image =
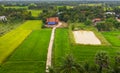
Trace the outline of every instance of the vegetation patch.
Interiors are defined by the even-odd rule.
[[[20,9],[28,9],[28,6],[5,6],[5,8],[9,8]]]
[[[1,65],[1,67],[0,72],[3,73],[20,73],[18,72],[25,73],[45,73],[45,65],[47,54],[47,50],[50,38],[51,30],[49,29],[45,29],[43,30],[37,30],[33,31],[30,35],[13,53],[7,60],[6,62]]]
[[[0,38],[0,65],[6,58],[7,57],[19,46],[22,42],[32,31],[32,30],[40,28],[38,29],[41,29],[41,27],[37,27],[41,25],[39,20],[38,22],[36,21],[27,21],[24,23],[19,27],[14,30],[13,30],[10,32],[1,37]],[[32,23],[32,22],[36,22],[37,23]]]
[[[37,17],[41,14],[39,13],[42,13],[42,10],[29,10],[27,11],[31,11],[31,13],[33,17]]]
[[[69,38],[68,34],[68,30],[66,29],[56,29],[55,36],[54,49],[53,48],[54,53],[53,51],[53,56],[54,60],[53,61],[56,66],[60,65],[62,60],[64,56],[70,52],[70,46],[69,39],[67,38]]]
[[[109,32],[102,32],[102,33],[107,40],[114,46],[120,46],[120,31],[111,31]]]

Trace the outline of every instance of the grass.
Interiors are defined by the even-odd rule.
[[[68,30],[66,29],[57,29],[55,35],[55,39],[54,46],[53,50],[54,50],[53,56],[54,60],[52,61],[54,61],[54,65],[58,66],[59,64],[60,66],[61,62],[67,53],[68,54],[70,51],[70,47],[68,37],[69,37],[68,34]]]
[[[28,9],[28,6],[5,6],[5,8],[10,8],[21,9]]]
[[[29,10],[27,11],[31,11],[32,15],[32,16],[37,17],[38,17],[41,12],[42,14],[42,10]]]
[[[34,30],[30,35],[13,53],[1,67],[0,73],[45,73],[45,65],[47,54],[47,50],[50,38],[51,30],[49,29],[45,29],[43,30]]]
[[[114,58],[117,52],[120,51],[120,49],[118,48],[111,47],[105,46],[88,46],[80,45],[82,46],[78,45],[74,45],[74,47],[73,45],[71,51],[72,49],[72,53],[75,59],[82,64],[85,62],[87,62],[91,64],[95,64],[95,56],[97,52],[102,51],[106,51],[108,54],[110,58],[109,57],[110,61],[109,59],[111,65],[112,64],[114,63]]]
[[[92,3],[90,4],[80,4],[80,6],[102,6],[102,4],[101,3],[97,3],[97,4]]]
[[[28,6],[6,6],[3,8],[7,8],[5,9],[9,8],[22,9],[28,9]],[[29,10],[27,11],[31,11],[33,17],[38,17],[38,15],[43,11],[41,10]]]
[[[24,23],[19,27],[15,29],[1,37],[0,38],[0,64],[15,50],[23,41],[32,31],[32,30],[37,29],[41,29],[41,28],[37,26],[40,26],[40,21],[36,21],[32,20],[34,21],[27,21]]]
[[[21,29],[34,30],[40,30],[42,25],[42,21],[40,20],[29,20],[25,22],[24,25],[20,26],[20,30]]]
[[[111,10],[112,12],[113,8],[111,7],[104,7],[103,9],[104,11],[109,10]]]
[[[103,43],[104,45],[105,40],[108,44],[105,45],[96,46],[92,45],[82,45],[76,44],[74,43],[73,45],[73,41],[71,43],[71,40],[73,40],[73,37],[70,36],[72,36],[72,32],[71,35],[68,31],[70,30],[66,29],[58,29],[56,30],[55,39],[54,47],[53,60],[53,66],[60,66],[63,60],[63,59],[66,55],[67,54],[72,54],[76,61],[80,62],[80,64],[84,64],[82,63],[87,62],[91,64],[91,65],[94,64],[95,64],[95,56],[97,52],[102,51],[106,51],[108,53],[109,57],[110,64],[113,65],[114,63],[114,58],[118,51],[119,53],[120,49],[120,48],[115,46],[109,45],[108,46],[109,43],[104,37],[101,32],[98,32],[94,27],[86,26],[85,27],[82,23],[80,24],[80,23],[76,25],[81,27],[79,28],[85,30],[89,30],[94,31],[94,33],[98,36],[101,41],[102,38],[104,42]],[[113,39],[112,41],[114,41]],[[84,29],[83,28],[84,26]]]
[[[102,33],[107,40],[114,46],[120,46],[120,31],[112,31],[110,32],[102,32]]]
[[[23,22],[18,22],[14,23],[0,23],[0,37],[14,29],[21,25]]]

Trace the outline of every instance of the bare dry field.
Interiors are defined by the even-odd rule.
[[[92,45],[101,45],[101,42],[92,31],[85,31],[81,30],[79,31],[73,31],[74,36],[75,40],[76,43],[79,44]]]

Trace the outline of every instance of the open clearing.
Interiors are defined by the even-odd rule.
[[[77,44],[82,44],[95,45],[100,45],[102,43],[100,41],[95,35],[92,31],[86,31],[80,30],[82,31],[73,31],[74,37]]]
[[[38,17],[41,12],[42,14],[42,10],[29,10],[27,11],[31,11],[32,15],[32,16],[37,17]]]

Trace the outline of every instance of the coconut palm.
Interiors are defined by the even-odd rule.
[[[108,68],[109,62],[109,58],[106,52],[102,51],[100,52],[98,52],[95,57],[96,64],[98,64],[99,68],[99,73],[102,73],[103,68]]]
[[[74,58],[70,55],[66,56],[66,57],[63,64],[60,68],[60,73],[84,73],[84,69],[77,63],[75,62]]]
[[[120,73],[120,53],[118,53],[115,57],[115,64],[113,69],[115,73]]]
[[[53,67],[49,67],[49,73],[56,73],[54,68]]]

